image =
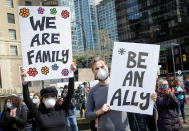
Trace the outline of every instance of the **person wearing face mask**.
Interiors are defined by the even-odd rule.
[[[27,122],[27,112],[23,111],[20,104],[20,100],[19,97],[15,96],[8,96],[5,100],[5,109],[4,109],[2,114],[2,118],[0,122],[0,125],[3,129],[3,131],[24,131],[26,130],[25,126]]]
[[[39,127],[38,124],[33,116],[31,111],[29,111],[28,116],[28,120],[27,118],[28,123],[32,124],[32,131],[39,131]],[[31,94],[30,92],[30,97],[31,99],[32,97],[32,101],[38,109],[40,101],[40,94],[38,93],[34,93],[32,92],[33,95],[32,96],[31,98]]]
[[[181,109],[181,113],[183,118],[183,122],[186,123],[187,123],[186,119],[185,118],[185,113],[184,109],[185,105],[185,95],[186,91],[185,90],[181,85],[181,81],[178,79],[176,79],[175,82],[175,94],[180,103],[178,106],[177,111],[177,112],[179,116],[179,112]]]
[[[23,94],[25,102],[31,112],[37,123],[38,123],[40,127],[40,131],[65,131],[66,121],[66,113],[68,109],[74,90],[74,78],[69,78],[68,92],[66,97],[62,105],[56,104],[57,102],[57,96],[58,92],[56,89],[56,88],[51,87],[43,88],[40,92],[40,97],[41,95],[39,107],[38,109],[35,104],[32,101],[29,96],[29,92],[27,82],[24,81],[24,76],[26,76],[26,72],[23,68],[22,72],[23,90]],[[75,71],[76,69],[76,68],[73,64],[71,67],[72,71]]]
[[[99,81],[99,83],[92,88],[89,93],[88,96],[86,108],[86,115],[85,113],[86,119],[92,120],[96,120],[94,119],[98,118],[98,131],[141,131],[139,130],[135,130],[135,128],[130,128],[129,126],[129,122],[132,124],[134,122],[132,122],[128,121],[128,119],[127,112],[117,111],[111,110],[110,105],[108,104],[106,104],[110,78],[109,79],[108,67],[103,59],[99,57],[97,57],[91,62],[91,66],[93,73],[95,76]],[[156,101],[157,96],[155,92],[151,95],[151,99],[154,101]],[[145,120],[146,118],[147,117],[141,114],[140,116],[140,120]],[[139,116],[135,113],[133,113],[128,116],[131,116],[135,115]],[[146,127],[147,125],[142,121],[143,126]]]
[[[158,122],[157,120],[158,130],[161,131],[179,131],[182,127],[179,117],[176,110],[179,104],[179,102],[174,94],[174,89],[169,88],[168,82],[167,81],[163,79],[159,79],[157,83],[158,89],[158,95],[156,103],[158,112]]]
[[[86,110],[85,115],[86,119],[91,120],[96,120],[94,119],[98,118],[98,125],[97,130],[100,131],[130,131],[129,124],[127,117],[127,113],[126,112],[116,111],[110,110],[110,105],[106,104],[107,98],[108,89],[109,85],[109,80],[110,80],[108,72],[108,68],[103,59],[99,57],[97,57],[91,62],[91,66],[93,73],[95,76],[99,81],[99,83],[93,87],[91,89],[88,95],[87,103],[86,106]]]

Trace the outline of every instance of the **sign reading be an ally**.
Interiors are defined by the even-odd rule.
[[[27,81],[40,80],[55,79],[72,77],[73,73],[70,67],[72,63],[72,54],[71,37],[70,14],[70,9],[67,7],[48,7],[26,6],[18,6],[18,13],[20,25],[21,42],[22,46],[23,66],[26,70],[28,75],[25,80]]]
[[[158,45],[146,44],[142,44],[122,42],[115,42],[114,47],[112,61],[110,78],[110,86],[108,92],[108,96],[107,101],[110,105],[112,110],[124,111],[144,114],[148,114],[152,115],[154,102],[151,99],[151,95],[155,92],[156,78],[158,67],[159,52],[160,46]]]

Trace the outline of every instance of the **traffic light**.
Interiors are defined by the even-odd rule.
[[[182,55],[183,59],[183,62],[186,62],[186,54],[184,54]]]

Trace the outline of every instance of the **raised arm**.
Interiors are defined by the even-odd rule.
[[[24,101],[27,106],[29,110],[29,112],[30,110],[32,114],[38,121],[39,114],[38,110],[35,104],[34,104],[30,98],[29,93],[28,84],[24,85],[23,86],[23,93]]]
[[[74,91],[74,78],[69,78],[68,92],[64,101],[62,105],[63,109],[66,110],[67,110],[71,101]]]
[[[26,72],[23,68],[22,71],[22,77],[23,89],[23,93],[24,101],[27,106],[29,110],[36,119],[39,120],[38,117],[39,119],[39,114],[38,110],[36,106],[32,101],[30,98],[29,94],[28,83],[24,81],[24,77],[26,76]]]
[[[69,78],[68,91],[65,99],[62,105],[62,107],[64,110],[68,110],[69,105],[71,101],[74,91],[74,78]],[[75,72],[77,68],[75,68],[77,67],[72,64],[71,66],[71,70],[74,72]]]

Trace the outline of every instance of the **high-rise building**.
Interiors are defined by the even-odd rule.
[[[22,66],[22,60],[21,45],[19,25],[18,15],[17,10],[17,6],[32,5],[38,5],[40,4],[38,0],[0,0],[0,14],[1,18],[0,23],[0,101],[4,99],[7,95],[14,94],[18,94],[22,93],[22,87],[20,73],[20,69]]]
[[[98,44],[98,28],[97,24],[96,9],[95,5],[94,0],[74,0],[75,12],[76,18],[77,30],[78,42],[78,46],[80,51],[89,50],[94,50],[96,47],[97,42]]]
[[[135,42],[142,43],[157,44],[161,45],[161,48],[159,64],[162,66],[161,70],[164,74],[174,72],[180,70],[187,70],[189,66],[189,53],[188,51],[189,47],[188,43],[189,37],[188,28],[189,30],[189,2],[185,0],[163,0],[165,1],[159,0],[115,0],[116,12],[117,17],[118,37],[119,41]],[[184,60],[182,57],[183,55],[186,56]]]
[[[114,0],[104,0],[102,1],[96,6],[97,10],[98,26],[99,30],[104,30],[108,32],[110,38],[115,41],[118,41],[117,24],[116,13],[115,9],[115,5]]]
[[[76,53],[78,50],[77,34],[76,24],[75,13],[74,4],[74,0],[59,0],[59,5],[62,6],[69,6],[70,7],[71,15],[71,28],[72,40],[72,44],[73,56],[77,54]]]
[[[104,0],[102,1],[96,5],[97,13],[98,24],[99,34],[99,38],[98,47],[102,56],[104,57],[105,53],[111,54],[112,53],[113,43],[114,41],[118,41],[117,24],[116,13],[115,8],[115,4],[114,0]]]

